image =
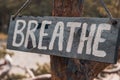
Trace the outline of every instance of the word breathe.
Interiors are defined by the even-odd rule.
[[[27,48],[29,41],[29,39],[31,39],[33,48],[36,48],[40,50],[53,50],[54,48],[55,41],[58,37],[58,50],[62,52],[64,47],[63,45],[64,39],[65,27],[66,27],[70,30],[69,32],[69,36],[67,41],[66,48],[65,47],[67,53],[65,54],[69,54],[70,51],[71,53],[73,42],[75,35],[74,36],[76,28],[81,28],[81,33],[78,34],[80,34],[79,43],[77,49],[77,54],[82,54],[83,52],[84,46],[86,45],[86,54],[89,55],[93,55],[99,57],[104,57],[108,54],[106,52],[102,50],[98,50],[99,44],[104,44],[105,41],[106,43],[106,39],[101,37],[102,33],[105,31],[110,31],[111,29],[111,25],[106,23],[102,23],[98,25],[93,23],[91,26],[87,26],[89,25],[88,24],[84,22],[85,23],[79,22],[67,22],[66,25],[63,21],[59,21],[55,24],[51,38],[49,42],[48,47],[44,45],[43,46],[43,41],[45,37],[48,37],[49,33],[46,33],[45,30],[45,26],[47,25],[52,25],[53,22],[49,20],[43,20],[41,23],[41,28],[39,30],[39,37],[38,43],[36,42],[37,40],[35,33],[39,24],[40,23],[36,20],[32,20],[26,21],[21,19],[17,19],[16,22],[14,31],[13,36],[12,46],[17,47],[21,47],[23,44],[25,48]],[[88,35],[89,36],[85,36],[87,35],[87,29],[89,27],[90,29]],[[18,36],[20,36],[20,38],[19,42],[15,40],[17,40]],[[26,34],[22,31],[24,31],[27,26]],[[49,27],[51,26],[47,26]],[[86,40],[86,44],[85,43]]]

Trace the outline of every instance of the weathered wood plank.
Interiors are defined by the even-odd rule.
[[[40,53],[44,54],[60,56],[65,57],[76,58],[81,59],[98,61],[102,62],[115,63],[117,59],[118,40],[120,20],[119,19],[115,19],[118,21],[118,24],[114,26],[109,23],[109,19],[105,18],[89,18],[69,17],[29,17],[26,16],[22,17],[18,17],[14,20],[11,19],[10,24],[9,30],[9,34],[7,48],[10,49],[18,50],[28,52]],[[44,26],[45,26],[45,30],[44,31]],[[47,25],[43,25],[43,24],[47,24]],[[55,25],[57,24],[58,26]],[[71,33],[73,32],[74,34]],[[55,31],[56,29],[56,33]],[[29,32],[30,30],[30,34]],[[21,36],[22,34],[22,38]],[[23,38],[23,42],[22,40]],[[53,46],[53,50],[52,48]]]

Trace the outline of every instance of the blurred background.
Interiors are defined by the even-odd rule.
[[[15,51],[8,50],[6,49],[7,33],[8,32],[10,16],[15,14],[18,9],[23,5],[26,0],[0,0],[0,80],[21,80],[27,78],[38,76],[43,74],[47,74],[43,76],[51,77],[50,76],[50,60],[49,56],[32,53],[26,53]],[[32,0],[28,7],[27,7],[22,11],[20,15],[33,16],[51,16],[52,14],[52,0]],[[108,17],[104,9],[100,3],[99,0],[85,0],[84,5],[83,17]],[[107,68],[108,69],[104,71],[94,80],[120,80],[120,61],[117,61],[119,62],[115,65],[112,65]],[[114,18],[120,18],[120,0],[104,0],[107,6],[112,14]],[[10,67],[13,66],[15,67]],[[7,55],[8,54],[10,55]]]

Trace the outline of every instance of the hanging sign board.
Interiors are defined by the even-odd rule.
[[[119,19],[115,19],[118,23],[114,25],[111,25],[108,18],[89,18],[69,17],[27,17],[23,16],[25,17],[18,17],[14,20],[11,19],[9,29],[7,47],[8,49],[24,51],[25,52],[31,52],[44,54],[60,56],[63,57],[76,58],[80,59],[97,61],[111,63],[115,63],[117,59],[118,40],[119,30],[120,22],[119,24]]]

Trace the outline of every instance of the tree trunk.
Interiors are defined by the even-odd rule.
[[[109,64],[97,62],[92,61],[88,61],[75,59],[65,58],[63,57],[51,56],[51,64],[52,76],[52,80],[94,80],[92,79],[98,75],[98,73],[100,73],[106,66],[110,65]],[[70,17],[75,16],[73,17],[78,17],[82,15],[83,4],[83,0],[54,0],[53,14],[53,16],[63,16]]]

